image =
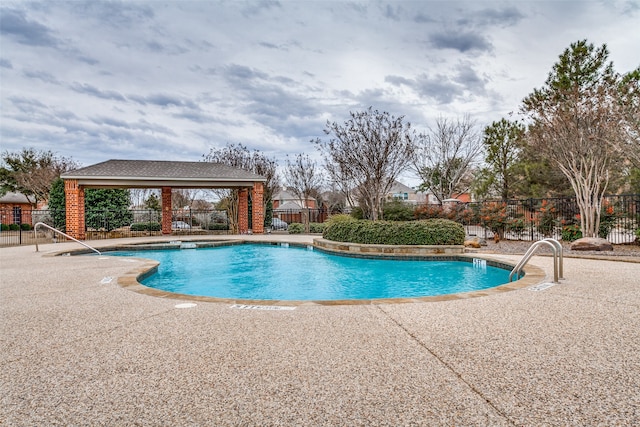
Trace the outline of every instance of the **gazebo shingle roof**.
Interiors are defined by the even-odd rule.
[[[181,186],[208,186],[229,187],[245,185],[251,185],[255,182],[266,182],[265,178],[245,170],[219,163],[199,162],[167,161],[125,160],[110,160],[62,174],[62,179],[77,179],[81,184],[91,186],[127,185],[132,186],[138,185],[153,186],[158,185]]]

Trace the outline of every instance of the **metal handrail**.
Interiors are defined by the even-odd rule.
[[[559,278],[560,280],[564,279],[563,274],[563,247],[561,243],[557,240],[552,238],[545,238],[544,241],[548,241],[555,245],[558,252]]]
[[[548,245],[552,248],[554,265],[554,283],[559,283],[559,278],[562,278],[563,271],[562,260],[562,245],[556,239],[546,238],[532,244],[523,257],[512,270],[509,276],[509,282],[511,282],[513,275],[517,273],[517,277],[519,277],[523,268],[533,255],[537,248],[544,244]]]
[[[101,255],[101,252],[94,248],[76,239],[61,231],[42,222],[39,222],[35,224],[34,228],[35,240],[36,252],[39,252],[38,241],[38,237],[37,230],[38,226],[42,226],[54,232],[62,235],[69,239],[78,243],[95,252],[99,255]]]

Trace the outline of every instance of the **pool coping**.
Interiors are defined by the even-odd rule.
[[[139,281],[156,272],[160,263],[154,260],[133,257],[143,263],[117,277],[117,283],[121,288],[144,295],[160,298],[199,302],[268,306],[308,306],[367,305],[436,302],[460,300],[495,295],[525,288],[543,282],[547,275],[542,268],[528,263],[524,268],[524,276],[516,281],[497,286],[492,288],[468,292],[433,296],[402,298],[393,298],[350,300],[269,300],[235,299],[192,295],[169,292],[145,286]],[[509,269],[515,266],[490,255],[474,253],[448,254],[424,254],[362,253],[332,250],[316,246],[314,238],[314,250],[346,256],[366,258],[416,260],[460,260],[472,263],[474,259],[487,260],[489,265]],[[284,242],[280,240],[253,241],[240,238],[231,240],[193,240],[189,243],[197,243],[196,247],[211,247],[228,246],[248,243],[253,244],[280,245],[285,244],[293,246],[307,247],[312,245],[296,242]],[[166,249],[180,248],[179,240],[173,239],[165,242],[157,241],[110,245],[99,248],[105,257],[111,251],[122,250],[145,250],[151,247],[157,248],[161,245]],[[51,256],[88,254],[92,251],[84,249],[70,250],[50,254]]]

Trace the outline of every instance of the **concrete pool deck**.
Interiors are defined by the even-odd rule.
[[[79,248],[75,243],[41,245],[39,254],[32,246],[0,249],[0,277],[1,325],[0,424],[7,425],[536,425],[640,425],[640,264],[565,257],[565,281],[537,292],[527,288],[475,298],[420,303],[330,306],[301,305],[292,310],[233,309],[230,303],[197,302],[194,308],[175,308],[186,301],[134,293],[116,284],[116,278],[135,268],[135,261],[112,257],[52,257],[47,254]],[[242,236],[242,238],[311,242],[312,236]],[[551,281],[552,263],[549,257],[534,257],[531,263],[543,269]],[[126,242],[122,240],[88,242],[97,247]],[[521,256],[493,255],[514,264]]]

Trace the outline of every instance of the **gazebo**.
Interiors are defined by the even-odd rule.
[[[68,234],[77,239],[85,239],[85,212],[84,189],[89,188],[161,188],[162,216],[162,234],[170,234],[172,221],[171,193],[173,188],[239,189],[238,223],[240,233],[245,233],[249,230],[248,199],[250,190],[252,199],[252,232],[259,234],[264,232],[263,190],[266,178],[241,169],[218,163],[199,162],[129,160],[109,160],[97,164],[65,173],[61,175],[65,185],[66,209],[66,229]]]

